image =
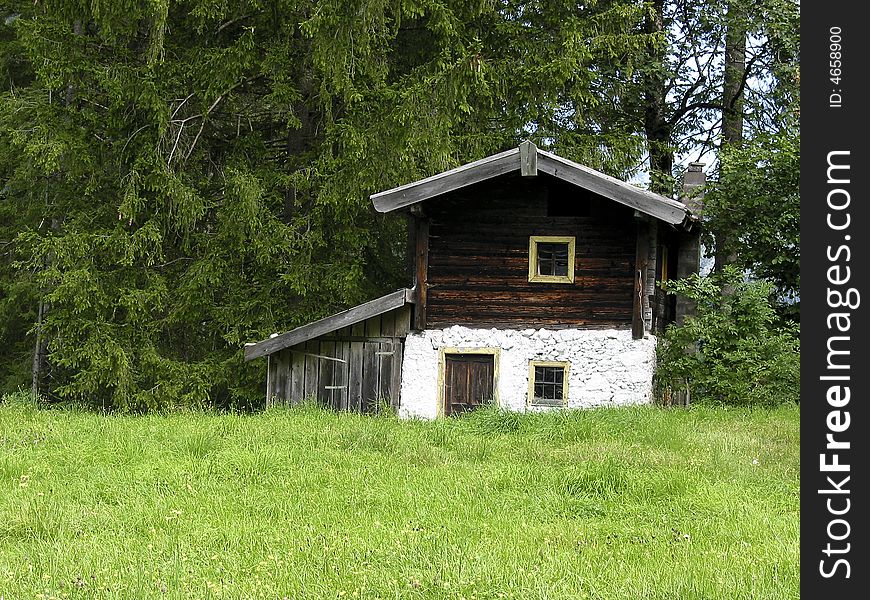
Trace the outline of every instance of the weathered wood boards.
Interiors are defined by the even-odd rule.
[[[251,360],[315,338],[341,328],[404,306],[406,304],[414,301],[412,291],[408,289],[400,289],[395,292],[309,324],[297,328],[285,333],[245,346],[245,360]]]
[[[315,400],[318,404],[337,410],[370,413],[377,412],[384,402],[398,409],[404,339],[410,328],[410,306],[404,306],[355,324],[332,331],[318,337],[270,354],[267,382],[267,406],[276,403],[296,403],[306,399]]]
[[[630,184],[553,154],[539,151],[538,170],[591,191],[602,196],[670,224],[679,225],[689,216],[686,207],[680,202],[636,187]]]
[[[405,336],[411,330],[438,329],[458,325],[476,328],[526,329],[531,328],[631,328],[636,339],[657,331],[688,312],[692,307],[676,305],[655,282],[669,273],[685,274],[698,264],[697,233],[689,233],[698,220],[682,203],[646,191],[550,153],[540,151],[529,141],[516,148],[370,197],[379,212],[407,209],[410,289],[405,289],[246,347],[246,360],[268,355],[267,402],[295,402],[307,398],[338,410],[375,412],[385,401],[398,408]],[[450,358],[442,375],[448,378],[447,404],[457,410],[486,399],[492,366],[483,358]],[[558,274],[555,257],[548,268],[547,256],[560,257]]]
[[[488,404],[492,403],[494,395],[494,356],[490,354],[471,354],[445,354],[444,391],[444,412],[445,416],[469,411]]]
[[[388,212],[411,205],[421,200],[449,192],[476,183],[514,171],[519,170],[519,149],[515,148],[418,181],[389,190],[375,194],[370,197],[376,209],[380,212]]]
[[[371,199],[378,212],[388,212],[404,208],[431,198],[449,193],[499,176],[518,172],[527,177],[533,177],[542,172],[591,191],[611,200],[674,225],[682,224],[689,215],[685,206],[680,202],[642,189],[575,162],[538,149],[527,140],[518,147],[406,185],[372,195]]]
[[[646,292],[646,282],[648,265],[649,241],[649,225],[645,218],[637,218],[636,253],[634,275],[632,322],[632,335],[635,340],[643,338],[646,327],[644,316],[644,300]]]
[[[414,328],[418,330],[426,329],[427,323],[428,283],[429,261],[429,219],[424,216],[418,216],[415,221],[415,255],[414,296],[415,301],[414,314]]]
[[[428,268],[426,298],[426,326],[431,329],[452,326],[516,328],[537,327],[628,327],[632,319],[633,276],[636,245],[636,228],[632,210],[544,175],[524,178],[518,173],[463,189],[424,204],[424,211],[429,218]],[[529,282],[529,238],[536,235],[575,237],[574,283],[569,284]],[[573,215],[564,208],[573,202]]]

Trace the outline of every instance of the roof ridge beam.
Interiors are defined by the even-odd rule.
[[[537,164],[538,150],[535,144],[528,139],[520,144],[519,148],[520,156],[520,165],[521,175],[524,177],[532,177],[537,176],[538,172]]]

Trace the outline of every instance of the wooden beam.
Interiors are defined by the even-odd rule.
[[[404,260],[406,282],[410,284],[409,287],[413,287],[415,276],[415,260],[416,238],[416,226],[415,224],[416,218],[410,214],[405,214],[407,235],[406,246],[406,250]]]
[[[427,178],[370,196],[376,210],[383,213],[403,208],[429,198],[520,169],[519,148],[509,150],[450,170]]]
[[[297,328],[288,332],[245,346],[245,360],[252,360],[337,330],[343,327],[357,323],[369,318],[401,307],[409,302],[413,302],[413,297],[410,290],[402,289],[395,292],[309,324]]]
[[[685,205],[678,201],[640,188],[575,162],[538,149],[531,141],[525,141],[518,147],[403,186],[375,194],[370,197],[378,212],[387,212],[415,205],[427,199],[485,180],[519,170],[523,176],[535,176],[540,171],[593,192],[674,225],[681,225],[691,216]]]
[[[674,225],[681,225],[688,215],[686,207],[680,202],[636,187],[590,168],[546,152],[538,151],[538,170],[601,195],[609,199],[630,207]]]
[[[637,218],[637,227],[636,252],[634,272],[634,290],[632,320],[632,339],[642,339],[645,333],[644,310],[645,281],[648,264],[649,246],[649,226],[645,218]]]
[[[528,140],[520,144],[519,148],[520,152],[520,169],[522,177],[530,177],[537,176],[537,157],[538,153],[537,148],[532,142]]]
[[[425,218],[417,218],[415,229],[415,283],[414,290],[415,294],[414,303],[414,329],[419,330],[426,329],[427,294],[428,280],[429,229],[429,221]]]

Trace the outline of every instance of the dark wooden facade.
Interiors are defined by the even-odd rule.
[[[410,329],[410,306],[406,305],[402,307],[269,354],[267,382],[267,406],[276,403],[296,403],[303,400],[315,400],[318,404],[337,410],[368,413],[376,413],[384,402],[398,409],[400,393],[401,369],[405,337]]]
[[[469,186],[424,202],[414,219],[416,223],[417,279],[425,276],[425,295],[416,302],[425,307],[425,328],[439,328],[454,325],[512,328],[626,327],[631,325],[637,226],[632,209],[542,173],[533,178],[512,174]],[[529,238],[538,235],[576,237],[574,279],[572,284],[536,283],[528,282]],[[428,248],[422,252],[420,236],[428,234]]]

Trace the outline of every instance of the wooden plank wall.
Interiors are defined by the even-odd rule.
[[[666,330],[667,326],[676,320],[677,297],[669,294],[661,285],[663,256],[667,256],[667,273],[669,281],[680,277],[679,264],[681,234],[673,230],[660,227],[656,251],[655,272],[655,283],[654,294],[652,298],[652,333],[659,336]]]
[[[400,399],[401,370],[405,337],[410,329],[410,306],[403,307],[269,355],[267,386],[267,406],[277,403],[294,404],[307,399],[314,400],[321,405],[340,411],[375,413],[386,403],[398,410]]]
[[[569,185],[547,175],[540,174],[536,177],[507,176],[465,188],[426,203],[424,211],[430,222],[427,310],[427,328],[440,328],[456,324],[478,327],[522,328],[527,327],[626,327],[631,326],[637,227],[632,209]],[[576,237],[575,280],[574,284],[529,283],[528,278],[529,237],[533,235],[570,235]]]

